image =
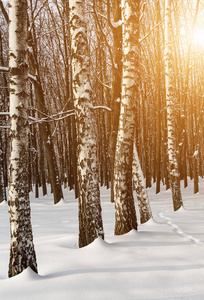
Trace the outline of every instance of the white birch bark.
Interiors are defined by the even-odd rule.
[[[16,275],[20,273],[29,266],[37,273],[37,266],[32,233],[30,210],[28,178],[27,169],[28,171],[28,134],[29,130],[27,110],[28,112],[28,92],[27,88],[28,72],[28,67],[26,59],[27,47],[27,0],[10,0],[9,5],[9,60],[10,82],[10,127],[11,149],[9,167],[8,205],[9,205],[11,239],[10,252],[9,272],[9,277]]]
[[[115,233],[117,235],[126,233],[133,229],[137,230],[137,221],[133,195],[132,182],[132,168],[133,148],[135,117],[135,101],[136,97],[139,97],[138,90],[138,63],[139,47],[138,43],[139,33],[139,1],[122,0],[122,48],[123,52],[122,87],[121,108],[120,112],[118,134],[117,138],[115,159],[114,178],[114,188],[115,210]]]
[[[90,57],[89,56],[87,36],[87,26],[85,16],[85,0],[69,0],[70,10],[70,24],[71,42],[72,60],[73,92],[75,113],[77,134],[77,167],[78,185],[79,193],[78,197],[79,201],[79,247],[83,247],[92,242],[95,238],[100,237],[104,238],[100,201],[99,178],[97,156],[96,128],[94,112],[91,100],[91,90],[89,78]]]
[[[148,195],[146,190],[145,185],[143,173],[141,168],[137,151],[135,144],[134,143],[133,156],[133,164],[132,168],[133,180],[133,186],[136,192],[137,196],[138,203],[140,214],[140,223],[142,224],[146,222],[150,219],[152,215],[151,211],[150,206]]]
[[[120,24],[118,27],[113,27],[112,31],[113,33],[113,49],[112,51],[113,55],[114,65],[112,69],[112,76],[111,99],[111,129],[110,144],[111,166],[111,202],[115,203],[114,202],[114,189],[113,191],[114,183],[114,169],[115,155],[117,138],[119,118],[120,110],[121,90],[122,68],[122,28],[121,23],[120,25],[121,19],[121,0],[112,0],[112,11],[113,19],[112,24]]]
[[[0,203],[4,201],[7,201],[6,189],[5,180],[5,176],[4,172],[5,172],[4,160],[5,158],[3,154],[2,139],[1,135],[0,136]],[[2,132],[0,132],[0,134],[2,134]]]
[[[165,75],[166,93],[167,115],[167,121],[168,143],[169,170],[170,180],[174,210],[178,210],[182,205],[182,198],[181,194],[179,173],[178,166],[176,150],[176,146],[175,131],[176,131],[174,117],[174,108],[173,110],[174,103],[174,80],[172,64],[172,59],[171,32],[171,0],[165,0]]]

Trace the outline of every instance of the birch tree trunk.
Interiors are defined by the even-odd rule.
[[[6,159],[6,157],[4,155],[3,151],[3,147],[2,138],[0,134],[0,203],[4,201],[7,201],[6,188],[5,178],[4,169],[4,159]],[[1,131],[0,133],[1,135]]]
[[[174,110],[174,83],[173,63],[171,41],[171,34],[170,36],[171,28],[171,0],[165,0],[165,75],[166,93],[167,115],[167,120],[168,142],[168,148],[169,166],[170,180],[174,210],[178,210],[182,205],[182,199],[180,185],[180,180],[178,166],[176,148],[176,139],[175,135],[176,127],[175,129]]]
[[[133,168],[132,172],[133,176],[133,184],[135,191],[136,189],[138,203],[140,214],[140,223],[142,224],[146,222],[150,219],[152,215],[150,207],[149,200],[145,186],[144,178],[142,170],[140,164],[138,155],[135,144],[134,146],[133,151],[133,164],[132,168]]]
[[[123,55],[122,94],[120,115],[115,157],[114,178],[114,188],[115,210],[115,234],[117,235],[124,234],[133,229],[137,230],[137,221],[133,195],[132,182],[132,172],[133,150],[134,131],[135,123],[135,99],[139,97],[138,88],[138,82],[139,78],[138,69],[139,45],[138,41],[139,35],[139,7],[140,1],[136,0],[133,1],[129,0],[124,0],[122,3],[122,45]]]
[[[156,146],[156,193],[160,193],[161,170],[161,119],[161,69],[162,71],[161,64],[161,50],[160,33],[160,29],[158,26],[156,34],[157,51],[156,54],[156,72],[157,86],[156,84],[157,92],[157,110],[158,108],[157,114],[156,127],[157,130],[156,135],[157,139]],[[161,21],[160,6],[160,1],[156,0],[155,4],[156,6],[156,11],[157,15],[156,20],[157,24]]]
[[[79,247],[85,246],[98,237],[104,238],[100,200],[99,179],[97,157],[96,129],[95,118],[93,108],[91,101],[91,90],[89,78],[90,57],[89,56],[87,36],[87,27],[85,17],[85,0],[69,0],[70,10],[70,26],[71,40],[72,60],[73,92],[77,134],[77,165],[78,187],[79,211]]]
[[[29,195],[28,178],[27,170],[28,162],[28,134],[29,130],[27,110],[28,112],[28,88],[27,84],[28,78],[28,65],[26,60],[27,52],[27,0],[10,0],[9,7],[9,59],[10,81],[10,127],[11,149],[9,169],[9,186],[8,190],[9,196],[9,202],[8,200],[10,219],[11,243],[10,248],[9,277],[16,275],[20,273],[29,266],[37,273],[37,266],[35,252],[33,242],[33,237],[31,223]]]
[[[112,79],[111,100],[111,136],[110,140],[111,168],[111,202],[114,202],[114,169],[115,155],[117,138],[119,118],[120,111],[121,93],[121,89],[122,67],[122,26],[121,25],[112,28],[113,34],[113,52],[114,66],[112,67],[113,73]],[[121,21],[121,0],[112,0],[112,4],[113,18],[114,23],[117,24]]]
[[[7,133],[3,132],[4,129],[0,129],[0,203],[4,201],[7,201],[6,188],[7,168],[7,155],[4,154],[4,149],[7,149]],[[8,89],[5,89],[5,93],[2,89],[0,95],[0,109],[1,111],[5,111],[5,107],[7,106],[9,94],[8,93]],[[3,50],[3,46],[1,28],[0,30],[0,66],[4,66]],[[3,86],[7,86],[7,78],[5,73],[3,73],[1,77],[2,79]],[[3,5],[2,3],[2,8],[0,4],[1,9],[4,9]]]

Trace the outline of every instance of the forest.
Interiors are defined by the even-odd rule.
[[[78,247],[82,248],[90,244],[98,238],[104,240],[104,230],[100,191],[105,188],[110,191],[109,200],[114,209],[114,232],[116,236],[129,233],[153,218],[151,204],[147,191],[154,187],[156,195],[165,190],[170,192],[174,212],[183,210],[183,202],[181,182],[186,190],[193,181],[193,194],[199,195],[199,182],[204,176],[204,145],[203,141],[204,119],[204,2],[197,0],[15,0],[6,1],[0,0],[0,204],[8,203],[10,223],[10,252],[8,277],[16,276],[29,267],[37,274],[38,270],[34,244],[30,205],[30,192],[36,199],[47,195],[50,186],[54,207],[66,200],[67,190],[72,192],[78,204]]]

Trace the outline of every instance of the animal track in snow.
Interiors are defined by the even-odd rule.
[[[165,216],[163,213],[158,213],[158,216],[165,221],[165,223],[171,227],[176,233],[184,238],[186,238],[190,240],[192,242],[198,245],[204,245],[204,243],[198,239],[187,233],[183,232],[181,228],[177,225],[173,223],[172,223],[170,218]]]

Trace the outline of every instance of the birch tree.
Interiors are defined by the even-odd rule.
[[[37,273],[37,267],[36,258],[33,241],[33,237],[31,223],[29,195],[28,178],[27,168],[28,164],[28,136],[29,130],[27,110],[28,112],[28,88],[27,84],[28,78],[28,65],[26,60],[27,52],[27,0],[10,0],[9,7],[9,59],[10,81],[10,130],[11,148],[9,168],[10,173],[9,175],[8,200],[10,220],[11,243],[10,248],[9,277],[19,274],[28,267]]]
[[[133,181],[133,185],[137,195],[138,204],[140,213],[140,223],[142,224],[146,222],[150,219],[152,215],[150,207],[148,195],[145,187],[144,178],[142,170],[140,164],[138,155],[135,144],[133,150],[133,163],[132,167]]]
[[[7,172],[6,174],[7,166],[7,157],[4,151],[6,149],[7,143],[7,132],[3,131],[5,129],[0,129],[0,203],[3,201],[7,201],[6,188],[6,178]],[[0,88],[0,110],[4,112],[7,107],[8,93],[7,88],[6,91]],[[0,66],[4,66],[3,49],[2,35],[1,28],[0,30]],[[7,78],[5,73],[3,73],[0,77],[0,84],[3,84],[3,86],[7,86]],[[1,120],[0,125],[4,124],[5,120],[5,117],[3,123]]]
[[[114,183],[114,168],[115,154],[117,137],[119,118],[120,111],[121,93],[121,89],[122,67],[122,34],[121,15],[121,0],[112,0],[112,8],[114,27],[110,21],[110,24],[112,29],[113,37],[113,56],[114,64],[112,67],[112,73],[113,73],[112,77],[111,100],[111,133],[110,146],[111,152],[110,150],[111,160],[111,202],[114,202],[114,189],[113,191]]]
[[[133,151],[134,132],[135,122],[135,99],[139,98],[138,87],[138,82],[139,78],[138,69],[139,45],[138,41],[139,35],[139,7],[140,1],[136,0],[133,1],[129,0],[124,0],[122,3],[122,49],[123,53],[122,84],[121,111],[120,111],[119,124],[115,157],[114,180],[115,217],[115,234],[117,235],[126,233],[133,229],[137,229],[137,221],[133,195],[132,182],[132,173]]]
[[[167,116],[168,145],[169,168],[171,189],[172,191],[173,206],[175,211],[179,209],[182,205],[182,198],[181,194],[179,172],[178,167],[176,147],[176,138],[175,134],[176,128],[175,129],[174,106],[174,79],[173,64],[171,40],[171,0],[166,0],[165,3],[165,76],[166,94]]]
[[[1,134],[0,136],[0,203],[4,201],[7,201],[6,188],[5,180],[4,167],[4,161],[5,157],[3,152],[3,148]]]
[[[79,247],[83,247],[92,242],[95,238],[100,237],[104,238],[101,210],[98,169],[97,156],[96,129],[95,124],[93,107],[91,101],[91,90],[89,76],[90,57],[89,56],[87,34],[87,26],[85,16],[85,0],[69,0],[70,10],[70,28],[71,38],[73,90],[74,106],[75,110],[77,137],[77,166],[78,186],[79,216]]]

